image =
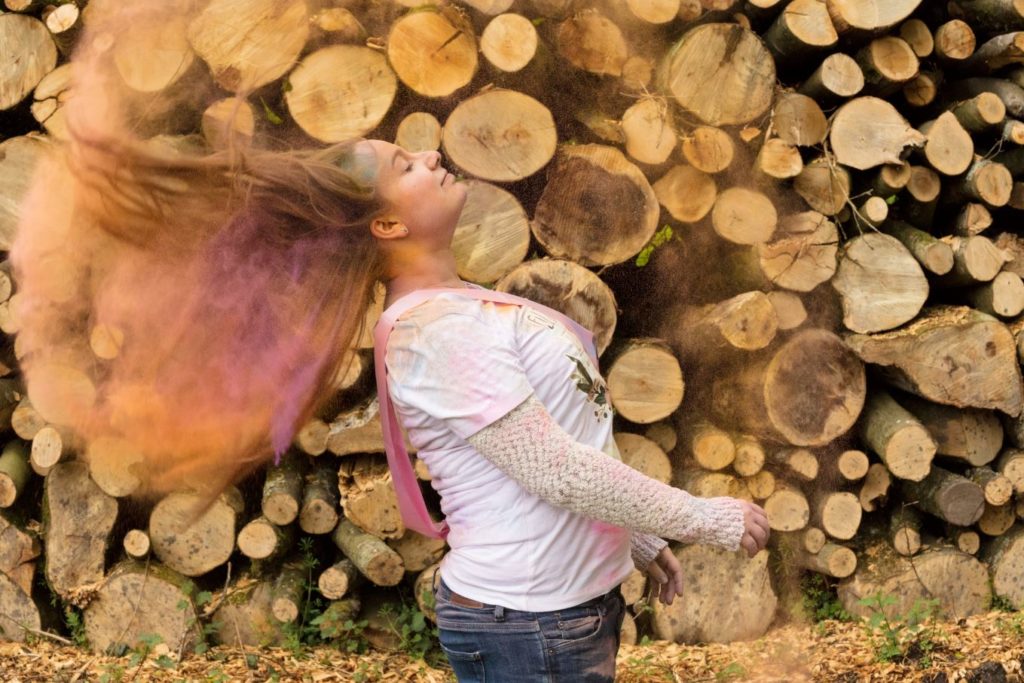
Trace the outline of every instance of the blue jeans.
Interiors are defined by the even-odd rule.
[[[435,591],[437,620],[441,645],[460,683],[498,683],[513,682],[546,683],[611,683],[614,679],[616,658],[625,605],[618,587],[603,596],[569,608],[546,612],[526,612],[492,605],[476,608],[452,604],[450,588],[441,580]]]

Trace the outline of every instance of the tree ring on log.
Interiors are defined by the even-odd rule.
[[[774,59],[756,34],[736,24],[706,24],[686,33],[670,51],[664,63],[662,76],[665,87],[684,109],[693,113],[705,123],[714,126],[747,123],[764,114],[772,103],[776,78]]]

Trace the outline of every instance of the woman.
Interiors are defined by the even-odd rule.
[[[470,287],[458,278],[450,243],[466,192],[443,168],[436,152],[412,154],[383,141],[367,141],[310,152],[245,149],[208,153],[97,133],[87,119],[35,179],[12,255],[22,296],[22,367],[33,402],[46,419],[72,427],[83,439],[82,455],[115,447],[135,464],[140,493],[156,494],[187,486],[202,492],[197,514],[226,487],[281,453],[326,397],[359,332],[377,280],[386,282],[389,312],[422,290]],[[400,315],[386,349],[392,398],[438,489],[451,531],[436,596],[442,644],[460,680],[612,680],[623,606],[617,587],[636,563],[661,585],[660,598],[669,603],[682,589],[680,566],[659,536],[757,553],[769,536],[763,510],[734,498],[702,500],[645,477],[616,460],[605,385],[587,350],[567,328],[537,310],[468,298],[447,290]],[[119,340],[113,353],[97,351],[97,331]],[[52,187],[69,188],[73,202],[52,202]],[[53,263],[63,266],[55,283]]]
[[[466,192],[441,165],[437,152],[410,153],[382,141],[369,141],[378,159],[376,186],[385,208],[369,225],[385,256],[386,315],[402,307],[385,351],[391,393],[412,442],[430,470],[450,531],[436,595],[441,644],[460,681],[612,680],[624,605],[617,587],[637,564],[661,585],[660,598],[669,605],[682,590],[681,566],[659,536],[758,553],[768,538],[767,519],[759,506],[729,498],[702,500],[648,478],[606,455],[616,456],[605,386],[581,342],[559,322],[527,306],[504,305],[462,296],[451,241]],[[403,297],[432,288],[440,292],[419,305],[403,307]],[[576,382],[580,371],[592,381]]]

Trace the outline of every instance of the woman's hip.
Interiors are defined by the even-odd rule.
[[[435,590],[437,619],[441,644],[460,682],[563,681],[601,682],[613,680],[621,625],[624,613],[624,602],[618,587],[599,597],[571,607],[548,612],[529,612],[455,599],[449,587],[441,580]]]

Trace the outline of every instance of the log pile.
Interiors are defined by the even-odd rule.
[[[450,167],[468,178],[469,198],[453,241],[462,278],[525,296],[561,310],[594,331],[616,417],[616,442],[626,463],[702,496],[732,495],[763,503],[777,540],[753,562],[706,548],[679,546],[688,593],[671,608],[643,609],[644,579],[637,573],[625,585],[627,642],[644,633],[686,642],[757,637],[778,609],[769,552],[793,568],[833,576],[848,611],[879,590],[897,596],[892,613],[905,613],[917,598],[937,598],[947,616],[959,618],[987,609],[995,595],[1024,609],[1024,280],[1024,241],[1016,227],[1024,206],[1024,8],[1012,0],[629,0],[529,0],[442,2],[214,0],[179,21],[139,27],[114,41],[112,56],[125,86],[152,99],[152,111],[175,111],[173,133],[195,134],[208,149],[289,137],[322,144],[364,135],[394,140],[412,150],[441,149]],[[0,623],[6,638],[21,639],[53,623],[45,590],[83,611],[90,642],[97,649],[157,632],[176,649],[195,644],[197,618],[216,620],[219,640],[254,644],[282,642],[312,584],[335,622],[358,615],[379,626],[379,613],[411,587],[421,604],[446,547],[403,529],[384,460],[368,333],[325,410],[298,432],[289,457],[229,490],[198,520],[185,520],[189,491],[175,492],[146,510],[132,504],[131,455],[111,444],[83,451],[73,435],[40,417],[18,382],[18,285],[0,268],[0,328],[9,340],[0,356],[0,420],[7,433],[0,462]],[[30,170],[54,139],[66,136],[61,110],[70,81],[67,57],[78,33],[78,5],[5,0],[0,26],[0,205],[0,249],[9,249]],[[96,329],[89,344],[98,362],[117,354],[117,331]],[[207,610],[192,602],[187,578],[217,594]],[[313,576],[300,568],[300,549],[313,547],[320,562]],[[396,639],[375,626],[373,640],[384,648]],[[382,288],[367,327],[382,311]]]

